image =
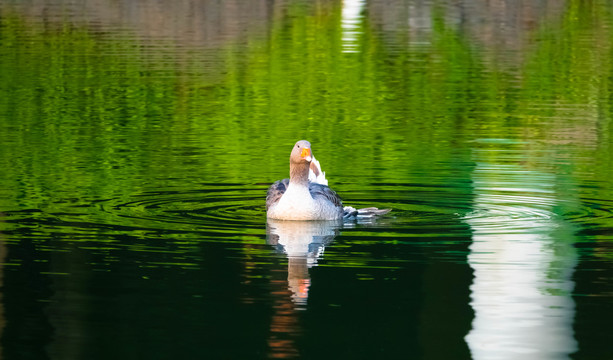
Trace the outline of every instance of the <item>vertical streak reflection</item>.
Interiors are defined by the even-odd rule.
[[[365,0],[343,0],[342,5],[342,17],[341,21],[342,35],[342,52],[347,53],[354,53],[359,52],[358,37],[361,33],[360,29],[362,18],[362,14],[365,4]]]
[[[474,210],[465,219],[472,229],[473,239],[468,260],[475,273],[471,290],[471,305],[475,314],[471,330],[465,338],[474,359],[555,359],[568,358],[569,354],[578,350],[572,327],[575,305],[571,295],[574,285],[572,278],[577,255],[573,245],[573,228],[557,217],[553,210],[558,204],[553,188],[556,180],[555,176],[516,165],[499,165],[481,161],[473,172],[474,194]]]

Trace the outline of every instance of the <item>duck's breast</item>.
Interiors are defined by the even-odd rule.
[[[338,199],[338,203],[334,202],[322,195],[321,191],[312,192],[312,187],[300,186],[295,186],[291,183],[285,192],[276,204],[274,204],[268,209],[267,216],[272,219],[289,220],[333,220],[342,217],[342,208],[340,205],[340,199]],[[335,196],[337,195],[330,190]]]

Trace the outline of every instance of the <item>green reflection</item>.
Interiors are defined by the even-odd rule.
[[[257,184],[247,191],[252,208],[240,216],[261,220],[258,203],[267,183],[287,175],[287,147],[298,138],[309,138],[336,188],[350,196],[403,202],[405,194],[393,190],[378,194],[379,182],[445,186],[457,195],[452,206],[464,212],[470,207],[470,149],[476,142],[490,151],[506,151],[511,145],[540,155],[521,160],[543,171],[568,174],[571,183],[603,182],[598,198],[611,197],[611,157],[609,93],[611,66],[610,28],[599,26],[612,20],[606,5],[571,2],[559,15],[546,18],[530,32],[522,48],[510,54],[512,61],[496,61],[498,48],[448,22],[450,9],[438,6],[432,11],[430,32],[419,39],[403,26],[381,33],[373,17],[365,16],[357,27],[359,53],[342,53],[340,10],[338,3],[314,7],[290,3],[285,17],[274,18],[267,40],[256,34],[243,41],[230,41],[213,48],[189,48],[167,39],[154,42],[126,30],[98,32],[77,23],[42,23],[8,8],[1,21],[0,108],[1,141],[0,164],[4,170],[1,201],[3,210],[42,209],[47,213],[59,212],[58,217],[147,227],[156,216],[147,202],[129,209],[130,220],[118,219],[112,210],[92,212],[89,203],[111,199],[114,205],[131,203],[136,194],[165,190],[181,192],[202,189],[202,183]],[[180,211],[198,210],[198,200],[213,202],[205,189],[201,194],[183,194],[158,207]],[[191,227],[163,220],[155,226],[187,230]],[[225,194],[240,202],[246,193],[238,187]],[[609,224],[611,220],[599,218],[598,223]]]

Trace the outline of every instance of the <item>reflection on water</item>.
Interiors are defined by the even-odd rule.
[[[474,271],[474,279],[471,289],[472,306],[475,313],[472,329],[466,338],[474,359],[516,359],[520,358],[547,359],[565,358],[578,349],[572,330],[575,307],[571,294],[574,284],[571,278],[576,260],[576,254],[572,242],[572,229],[554,214],[557,201],[553,188],[556,180],[554,175],[543,173],[517,165],[500,165],[488,162],[479,162],[473,173],[474,195],[474,211],[464,219],[471,227],[474,237],[467,260]]]
[[[273,280],[274,312],[272,316],[270,327],[270,334],[267,342],[270,350],[270,357],[277,358],[295,357],[299,355],[296,342],[296,337],[301,334],[301,327],[296,310],[306,310],[309,289],[311,285],[309,271],[323,255],[325,246],[334,240],[343,222],[331,221],[283,221],[268,219],[266,229],[267,243],[274,246],[287,256],[287,281],[281,280]]]
[[[535,2],[449,0],[239,1],[196,0],[147,2],[95,0],[77,1],[0,1],[0,212],[4,214],[0,226],[0,357],[113,359],[123,357],[250,359],[277,356],[312,358],[469,358],[469,345],[475,358],[514,356],[523,350],[542,357],[565,357],[579,346],[578,359],[593,353],[612,359],[611,334],[613,194],[611,80],[613,18],[609,2],[576,0]],[[287,174],[287,147],[300,138],[309,138],[317,147],[335,188],[349,205],[393,207],[390,217],[372,227],[356,224],[325,246],[339,229],[288,229],[282,224],[265,226],[264,197],[270,182]],[[523,149],[512,155],[505,148],[522,143]]]
[[[298,322],[298,315],[295,310],[305,310],[311,284],[311,278],[309,274],[309,269],[317,264],[317,260],[323,256],[325,246],[334,240],[342,223],[337,221],[285,221],[268,219],[266,226],[266,236],[268,244],[276,246],[278,250],[287,255],[287,283],[280,281],[279,287],[288,289],[291,294],[292,304],[287,301],[287,291],[277,290],[272,294],[275,295],[274,313],[271,321],[268,342],[272,358],[294,357],[298,355],[294,338],[300,333],[300,326]]]
[[[341,22],[342,34],[342,42],[343,52],[348,53],[359,52],[359,43],[358,38],[361,33],[360,28],[360,24],[363,18],[362,14],[365,4],[365,0],[343,0],[342,5],[342,18]]]
[[[317,260],[323,256],[324,249],[338,234],[342,222],[332,221],[279,221],[268,219],[267,226],[267,240],[270,245],[277,246],[279,250],[285,253],[288,259],[288,286],[292,293],[292,299],[299,309],[304,309],[308,298],[308,291],[311,284],[308,270],[317,264]]]

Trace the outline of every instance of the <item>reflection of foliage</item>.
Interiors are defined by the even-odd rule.
[[[358,54],[341,54],[340,8],[296,6],[272,25],[269,42],[256,39],[215,49],[185,49],[169,41],[154,44],[126,33],[99,33],[81,26],[67,24],[43,25],[14,14],[3,14],[1,26],[0,65],[1,165],[13,182],[4,186],[14,192],[27,191],[20,201],[39,203],[59,192],[78,198],[86,196],[125,195],[147,186],[147,179],[180,179],[184,186],[194,182],[269,182],[287,173],[287,149],[298,137],[312,140],[316,154],[337,182],[352,183],[360,175],[376,181],[410,182],[413,173],[432,181],[466,181],[468,174],[455,174],[456,164],[470,162],[467,141],[486,136],[540,141],[527,150],[553,149],[552,158],[566,153],[597,157],[597,163],[572,164],[577,168],[601,164],[603,168],[588,175],[612,178],[610,130],[600,135],[597,130],[611,128],[599,114],[611,112],[602,97],[608,94],[611,61],[610,34],[600,23],[609,21],[610,12],[592,11],[587,5],[572,1],[560,23],[544,23],[533,36],[537,40],[525,49],[525,63],[494,65],[485,61],[486,49],[446,23],[442,9],[435,10],[430,46],[411,46],[406,35],[382,37],[366,20]],[[583,39],[596,39],[597,47]]]

